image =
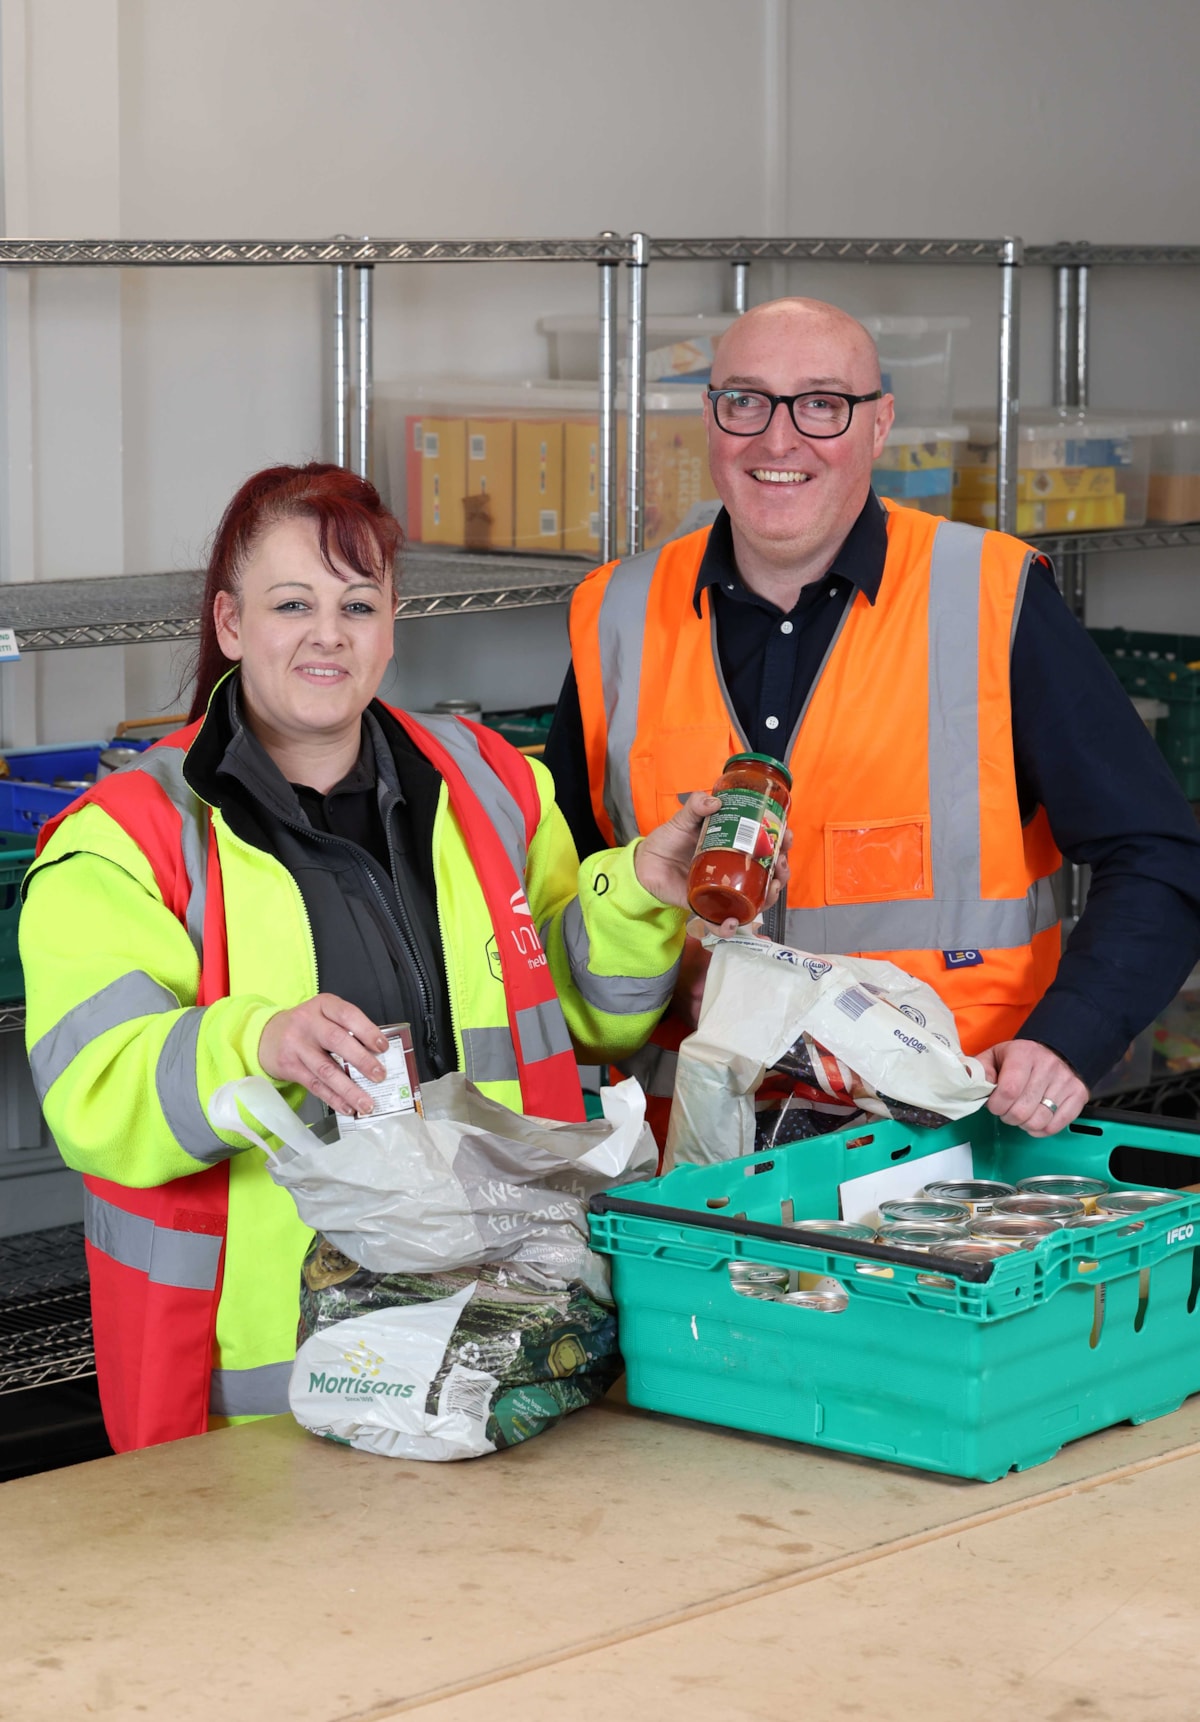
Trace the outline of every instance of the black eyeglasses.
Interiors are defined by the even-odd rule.
[[[736,388],[708,388],[707,393],[718,428],[731,435],[749,437],[762,434],[768,427],[778,406],[786,405],[794,426],[801,435],[816,439],[831,439],[843,435],[850,427],[855,405],[882,399],[882,390],[856,395],[837,392],[817,391],[787,396]]]

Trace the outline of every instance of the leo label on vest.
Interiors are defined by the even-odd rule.
[[[947,970],[951,970],[983,965],[983,955],[977,950],[965,949],[963,950],[948,950],[943,952],[944,963]]]
[[[374,1103],[373,1111],[365,1116],[337,1115],[339,1133],[372,1125],[386,1117],[412,1112],[421,1113],[420,1089],[410,1024],[400,1023],[380,1027],[388,1040],[387,1050],[379,1055],[386,1073],[380,1081],[374,1083],[343,1060],[338,1061],[351,1079],[365,1091]]]

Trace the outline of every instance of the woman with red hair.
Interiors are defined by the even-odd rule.
[[[268,1076],[303,1115],[370,1113],[371,1100],[355,1078],[379,1079],[384,1025],[408,1022],[422,1081],[456,1069],[512,1108],[565,1119],[584,1116],[575,1057],[613,1058],[642,1045],[669,997],[683,937],[685,874],[708,797],[699,797],[647,840],[579,863],[545,771],[488,730],[456,718],[414,717],[374,697],[392,654],[400,528],[369,483],[335,466],[314,464],[261,471],[237,491],[218,529],[207,574],[195,693],[187,726],[87,792],[44,831],[21,919],[30,1060],[47,1118],[65,1160],[83,1172],[98,1376],[109,1436],[120,1450],[200,1432],[216,1422],[285,1410],[297,1319],[299,1268],[311,1235],[246,1138],[211,1127],[206,1104],[220,1084],[251,1073]]]

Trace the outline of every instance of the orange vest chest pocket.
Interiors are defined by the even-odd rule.
[[[865,903],[931,897],[933,893],[930,842],[930,820],[927,814],[881,820],[826,823],[824,827],[825,899],[828,905]]]

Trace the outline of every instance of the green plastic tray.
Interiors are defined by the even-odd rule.
[[[1192,801],[1200,800],[1200,671],[1187,666],[1200,660],[1200,636],[1152,633],[1113,628],[1089,631],[1124,688],[1133,696],[1145,696],[1166,702],[1169,715],[1156,724],[1155,735],[1164,756],[1185,795]]]
[[[0,1002],[9,1003],[24,998],[24,987],[18,947],[18,925],[20,910],[20,886],[26,872],[34,857],[34,846],[29,834],[0,831]]]
[[[839,1182],[971,1141],[976,1176],[1015,1180],[1041,1172],[1076,1171],[1122,1185],[1109,1162],[1134,1150],[1197,1156],[1178,1181],[1200,1179],[1200,1135],[1118,1121],[1079,1122],[1049,1141],[1035,1140],[982,1112],[958,1124],[920,1133],[888,1121],[709,1166],[684,1166],[645,1185],[593,1199],[592,1246],[611,1257],[630,1404],[962,1477],[990,1480],[1049,1460],[1065,1442],[1121,1421],[1143,1422],[1175,1409],[1200,1386],[1200,1196],[1181,1193],[1177,1202],[1101,1231],[1065,1231],[993,1264],[945,1264],[932,1255],[901,1261],[878,1245],[805,1246],[783,1227],[806,1217],[836,1217]],[[830,1313],[746,1298],[732,1289],[728,1264],[741,1259],[834,1277],[848,1294],[844,1309]]]

